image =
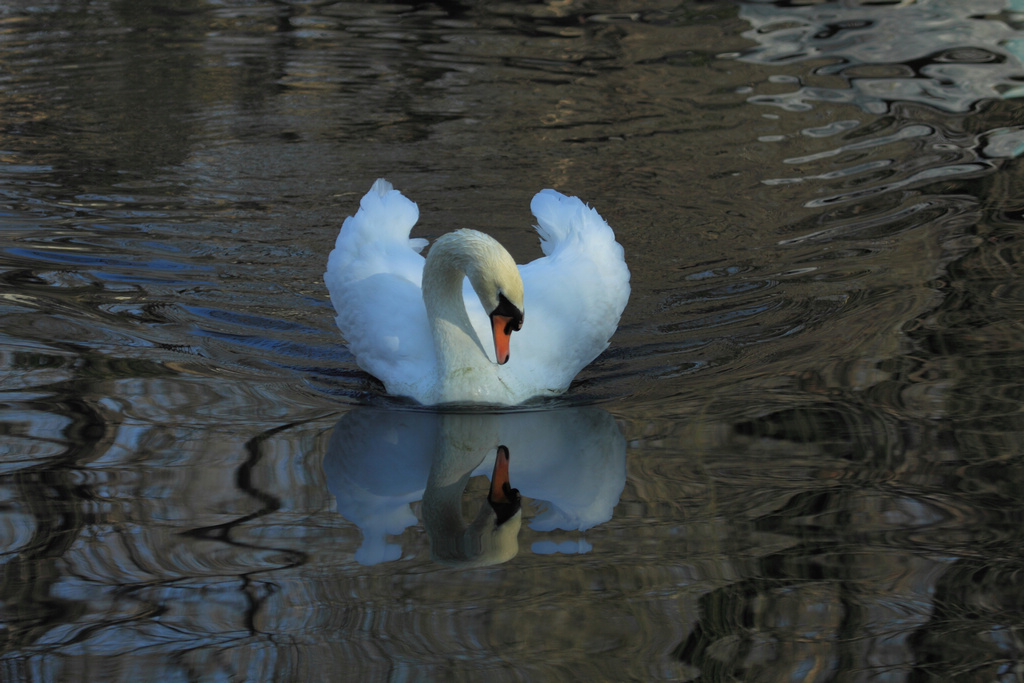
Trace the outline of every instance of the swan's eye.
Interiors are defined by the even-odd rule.
[[[505,334],[508,335],[513,331],[517,331],[521,329],[523,324],[524,315],[522,311],[508,300],[503,293],[499,292],[498,297],[498,305],[490,315],[500,315],[508,318],[509,320],[505,328]]]

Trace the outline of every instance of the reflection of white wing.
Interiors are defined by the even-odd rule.
[[[430,468],[438,423],[435,415],[425,413],[361,409],[347,412],[332,433],[323,464],[328,488],[335,498],[338,513],[359,527],[365,540],[354,556],[360,564],[370,564],[399,559],[401,547],[386,542],[386,536],[398,534],[418,522],[409,505],[421,499]]]
[[[361,408],[346,413],[334,428],[323,464],[328,487],[336,499],[338,512],[361,529],[363,540],[355,559],[365,565],[399,558],[402,549],[387,543],[386,535],[396,535],[415,523],[409,504],[424,498],[427,481],[453,481],[466,475],[490,475],[497,446],[506,445],[510,452],[509,476],[512,486],[539,505],[541,513],[528,522],[534,530],[585,530],[610,519],[625,483],[625,441],[612,416],[596,407],[499,414],[410,412]]]
[[[501,424],[501,441],[511,452],[510,478],[523,495],[545,503],[541,513],[529,520],[529,527],[540,532],[558,529],[583,531],[610,520],[625,483],[625,440],[611,415],[602,410],[592,408],[530,413],[511,413]]]

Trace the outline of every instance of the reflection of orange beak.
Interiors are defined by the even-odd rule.
[[[513,318],[506,316],[497,314],[493,314],[491,318],[496,358],[499,365],[504,364],[509,360],[510,354],[510,340],[513,329]]]
[[[510,456],[508,448],[502,445],[498,447],[494,468],[492,473],[490,490],[487,499],[496,516],[495,520],[496,526],[500,526],[515,516],[521,508],[521,496],[518,490],[511,487],[509,480],[509,460]]]
[[[508,470],[510,457],[509,450],[504,446],[499,446],[492,474],[489,499],[495,503],[506,503],[511,502],[506,494],[506,488],[510,490],[509,474]]]

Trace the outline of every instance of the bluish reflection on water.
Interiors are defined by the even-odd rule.
[[[490,475],[496,447],[504,446],[510,451],[510,482],[539,508],[528,524],[537,531],[565,530],[582,532],[609,520],[625,481],[625,443],[611,415],[594,407],[500,414],[411,412],[362,408],[345,413],[333,431],[324,462],[328,488],[337,501],[339,514],[359,527],[364,539],[354,558],[365,565],[401,558],[401,546],[386,544],[386,535],[396,536],[418,522],[409,505],[420,500],[440,511],[427,518],[430,538],[463,537],[468,531],[483,536],[484,530],[469,529],[462,519],[461,497],[471,476]],[[488,559],[475,555],[458,559],[467,566]],[[542,541],[533,546],[547,552],[562,546]],[[518,539],[511,533],[504,543],[515,548]],[[590,549],[590,544],[581,540],[575,550]]]
[[[1021,103],[1024,6],[1013,2],[666,3],[625,8],[616,3],[277,4],[182,2],[9,3],[0,10],[0,652],[5,680],[395,680],[1017,680],[1024,659],[1020,620],[1021,354]],[[633,295],[612,345],[549,410],[497,416],[423,414],[385,396],[342,347],[320,276],[341,220],[371,181],[385,175],[420,201],[422,238],[472,226],[501,238],[521,263],[537,256],[528,198],[545,185],[585,198],[614,226],[633,274]],[[511,449],[510,480],[525,496],[521,525],[502,564],[470,567],[437,561],[431,504],[462,533],[480,509],[498,438]],[[444,497],[432,498],[431,466],[454,461]]]

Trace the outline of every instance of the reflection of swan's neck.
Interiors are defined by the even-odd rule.
[[[518,535],[521,525],[521,512],[517,512],[508,520],[498,525],[496,513],[486,499],[482,501],[479,512],[473,522],[467,525],[462,514],[462,496],[472,472],[488,453],[494,453],[490,446],[481,446],[480,440],[460,438],[458,433],[443,429],[422,500],[422,516],[430,541],[432,557],[438,562],[465,567],[495,564],[509,560],[518,553]]]
[[[466,483],[469,478],[468,474],[455,484],[431,490],[429,486],[424,495],[422,506],[424,523],[429,536],[432,556],[435,561],[445,564],[463,567],[484,566],[506,562],[518,553],[518,535],[521,525],[521,513],[517,513],[501,525],[496,525],[496,514],[485,498],[482,502],[480,509],[474,520],[468,526],[462,516],[461,502]]]

